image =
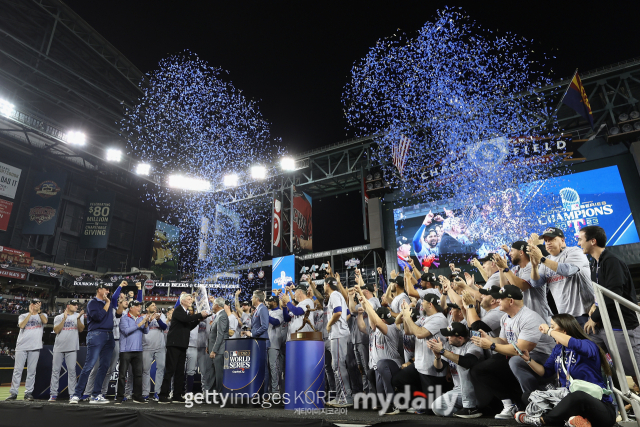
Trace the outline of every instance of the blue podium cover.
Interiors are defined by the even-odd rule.
[[[267,339],[247,338],[241,338],[237,339],[229,339],[225,340],[223,385],[223,393],[234,394],[234,395],[245,394],[251,396],[264,393],[266,386],[267,343]]]
[[[285,410],[324,408],[325,394],[325,349],[323,341],[301,341],[290,341],[286,343],[286,357],[285,392],[289,398],[285,402]]]

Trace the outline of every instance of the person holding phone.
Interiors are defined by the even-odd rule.
[[[481,338],[473,337],[471,342],[484,349],[490,349],[496,353],[492,357],[477,364],[471,371],[471,378],[475,388],[479,407],[483,408],[489,406],[494,399],[502,401],[503,407],[502,411],[494,417],[497,419],[512,419],[517,411],[522,394],[535,390],[539,386],[538,376],[534,375],[524,361],[518,357],[518,353],[511,343],[515,343],[519,349],[529,351],[532,357],[541,363],[545,361],[551,353],[554,344],[550,337],[541,334],[537,326],[545,321],[539,314],[524,306],[522,290],[513,285],[507,285],[497,293],[490,294],[496,300],[500,300],[500,310],[504,313],[501,319],[502,326],[499,337],[494,338],[481,330]],[[496,378],[500,378],[501,382],[496,382]]]
[[[470,369],[484,358],[484,351],[470,342],[470,332],[466,325],[454,321],[449,327],[439,330],[442,336],[447,338],[447,342],[439,339],[432,339],[427,342],[428,346],[435,356],[433,363],[436,370],[443,371],[448,367],[454,384],[454,388],[434,401],[431,408],[436,416],[453,416],[466,419],[479,417],[483,414],[477,407],[477,401],[474,388],[470,378]]]
[[[605,389],[608,388],[606,378],[612,374],[604,350],[588,337],[576,319],[568,314],[559,314],[552,317],[550,326],[544,323],[538,326],[540,333],[551,337],[557,343],[548,359],[541,363],[532,358],[529,350],[523,349],[520,356],[534,373],[542,377],[558,377],[561,387],[569,388],[571,380],[583,380]],[[549,426],[610,427],[616,424],[616,412],[611,395],[603,394],[600,400],[582,391],[574,391],[566,395],[553,409],[539,417],[530,416],[523,412],[515,413],[516,422],[537,426]],[[528,400],[529,393],[524,396],[522,400]]]

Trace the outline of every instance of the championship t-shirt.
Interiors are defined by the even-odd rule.
[[[450,344],[448,340],[446,340],[443,346],[445,350],[458,355],[466,355],[470,354],[476,356],[480,362],[484,359],[484,353],[482,348],[475,345],[469,340],[461,346],[457,347]],[[455,387],[461,388],[459,372],[467,371],[468,369],[460,366],[443,356],[442,360],[448,363],[453,382]]]
[[[43,345],[42,341],[43,333],[43,325],[39,314],[31,315],[27,323],[24,328],[20,329],[16,346],[16,351],[29,351],[42,349]],[[18,324],[25,320],[25,319],[29,314],[25,313],[20,315],[18,320]],[[42,315],[48,320],[47,314]]]
[[[79,318],[79,313],[68,315],[64,323],[63,329],[56,335],[53,352],[67,352],[79,350],[79,334],[77,324],[78,321],[83,323],[83,318]],[[64,316],[63,314],[54,317],[54,327],[63,322]]]
[[[499,272],[495,272],[488,278],[483,288],[486,290],[490,289],[491,287],[496,286],[500,287],[500,276]]]
[[[247,330],[251,330],[251,314],[249,313],[242,312],[241,317],[243,328],[246,328]]]
[[[481,307],[481,321],[488,325],[491,330],[485,332],[492,337],[496,337],[500,336],[500,332],[502,325],[502,318],[505,314],[497,307],[488,311]]]
[[[383,334],[378,327],[375,332],[370,329],[369,354],[369,364],[371,369],[377,370],[377,363],[379,360],[390,359],[397,363],[400,368],[403,363],[401,353],[402,332],[393,324],[387,326],[387,335]]]
[[[416,289],[420,297],[420,298],[424,298],[425,295],[432,293],[437,295],[440,299],[442,295],[440,291],[436,288],[431,288],[423,289],[419,288],[421,289]]]
[[[189,347],[197,347],[198,345],[198,339],[199,325],[193,328],[190,332],[189,339]]]
[[[327,306],[328,315],[327,320],[329,321],[335,314],[339,312],[340,316],[338,320],[332,324],[329,333],[329,339],[344,338],[349,336],[350,334],[349,328],[347,322],[347,305],[345,299],[339,291],[334,291],[330,294]]]
[[[549,322],[552,315],[552,313],[547,301],[547,287],[546,282],[531,282],[531,272],[532,266],[529,262],[523,269],[518,266],[514,266],[512,270],[517,277],[525,281],[531,285],[531,288],[522,292],[524,305],[540,315],[547,322]]]
[[[160,318],[149,322],[149,331],[147,334],[143,334],[142,342],[143,346],[143,350],[152,351],[160,350],[165,347],[164,331],[162,330],[158,321],[159,320],[166,324],[166,316],[161,313]]]
[[[238,318],[234,315],[233,314],[228,316],[229,324],[229,329],[234,331],[234,335],[230,337],[232,338],[240,338],[241,336],[241,327],[240,329]]]
[[[433,364],[435,357],[432,350],[428,346],[428,340],[441,338],[440,330],[448,327],[448,322],[443,313],[437,313],[430,316],[425,316],[420,324],[416,324],[428,330],[431,334],[428,338],[420,339],[416,338],[415,349],[415,369],[422,374],[436,376],[446,376],[446,371],[437,372]]]
[[[408,305],[409,303],[410,305],[411,301],[409,297],[406,293],[403,292],[395,297],[392,302],[390,306],[391,311],[395,313],[400,313],[400,312],[402,308],[402,303],[406,301]]]
[[[515,316],[511,317],[504,313],[501,320],[502,328],[500,332],[500,337],[510,343],[516,343],[520,339],[537,344],[533,351],[549,355],[555,346],[555,341],[547,335],[540,332],[539,327],[541,324],[546,323],[539,314],[524,306],[523,306]]]
[[[538,265],[539,271],[540,279],[547,284],[556,304],[558,313],[566,313],[576,317],[587,313],[595,301],[594,292],[591,282],[591,273],[588,259],[580,247],[567,247],[557,256],[549,255],[547,258],[561,264],[568,264],[569,266],[559,266],[557,271],[555,272],[543,264]],[[562,275],[566,267],[570,270],[574,271],[566,272],[567,276]],[[530,283],[534,286],[533,279]]]

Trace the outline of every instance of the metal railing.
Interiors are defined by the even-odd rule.
[[[628,419],[625,409],[625,402],[631,404],[634,413],[636,417],[636,424],[640,427],[640,397],[630,391],[627,381],[614,333],[604,299],[605,296],[613,300],[618,314],[626,344],[633,366],[635,377],[640,381],[640,373],[638,367],[638,362],[635,357],[625,322],[622,314],[620,304],[634,311],[640,320],[640,306],[624,298],[597,284],[592,282],[594,288],[595,298],[599,308],[603,326],[607,340],[607,347],[616,367],[615,371],[620,385],[620,390],[613,386],[612,387],[615,396],[623,423],[627,425],[633,425],[632,421]]]

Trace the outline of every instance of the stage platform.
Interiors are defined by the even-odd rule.
[[[478,426],[508,426],[519,425],[513,420],[496,420],[492,418],[482,418],[467,420],[401,413],[397,415],[379,416],[375,411],[348,410],[346,414],[299,414],[279,408],[265,409],[261,408],[233,407],[221,408],[210,405],[195,405],[190,409],[178,404],[162,405],[152,402],[142,405],[133,403],[115,404],[92,405],[88,403],[69,405],[67,401],[53,402],[40,401],[26,402],[0,402],[0,424],[4,427],[19,427],[43,425],[50,427],[84,426],[89,427],[162,427],[169,426],[192,427],[213,423],[220,426],[247,427],[330,427],[334,426],[347,427],[382,425],[389,426],[410,426],[424,424],[433,427]]]

